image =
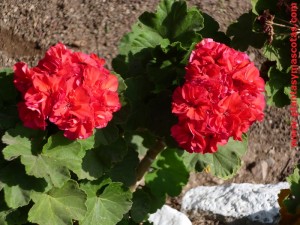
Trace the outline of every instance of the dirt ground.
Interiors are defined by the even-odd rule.
[[[131,26],[144,10],[153,11],[159,1],[154,0],[35,0],[0,0],[0,67],[11,66],[17,61],[22,60],[34,66],[37,61],[44,53],[47,48],[59,41],[67,45],[76,51],[93,52],[106,59],[109,69],[112,58],[117,55],[117,46],[120,39],[124,34],[129,31]],[[184,191],[199,185],[217,185],[226,182],[271,183],[275,183],[284,179],[298,159],[295,155],[296,151],[289,148],[289,126],[290,116],[287,107],[280,109],[268,106],[265,111],[266,115],[263,122],[252,126],[249,137],[249,149],[242,167],[237,176],[228,181],[223,181],[204,173],[198,174],[192,174],[189,182]],[[224,32],[227,26],[242,14],[250,9],[250,0],[189,0],[187,4],[196,6],[216,19],[221,24],[221,28]],[[192,216],[193,225],[213,225],[222,224],[222,222],[200,216]],[[250,50],[251,56],[258,66],[264,59],[258,51]],[[180,198],[170,199],[170,204],[175,207],[180,207]]]

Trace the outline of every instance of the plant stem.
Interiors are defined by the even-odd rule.
[[[291,27],[292,26],[283,25],[285,24],[280,24],[272,22],[267,22],[267,24],[273,26],[274,25],[275,26],[282,27],[290,29]]]
[[[278,20],[285,23],[291,25],[289,26],[294,26],[294,24],[290,22],[280,18],[275,17],[274,20]]]
[[[140,162],[137,168],[137,175],[135,184],[134,184],[130,187],[131,191],[135,191],[139,183],[142,179],[146,173],[149,169],[155,159],[159,153],[163,151],[165,148],[166,147],[164,142],[161,140],[157,140],[156,144],[151,148],[147,151],[147,153],[144,157]]]

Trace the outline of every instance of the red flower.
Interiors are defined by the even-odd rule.
[[[264,96],[262,93],[264,90],[264,81],[259,75],[259,71],[249,59],[247,55],[230,48],[223,44],[215,42],[211,39],[205,39],[198,44],[190,57],[189,63],[186,67],[185,84],[174,91],[173,96],[172,111],[178,118],[179,122],[171,128],[171,134],[181,147],[189,152],[208,153],[212,153],[217,151],[217,146],[226,144],[231,136],[236,140],[242,140],[242,134],[247,132],[253,122],[262,120],[264,116],[263,111],[265,104]]]
[[[172,112],[178,115],[178,117],[181,117],[181,114],[184,118],[186,117],[192,120],[205,120],[207,115],[206,112],[210,106],[209,98],[209,94],[208,92],[204,87],[190,83],[186,83],[182,87],[178,87],[175,91],[173,95],[173,107]]]
[[[196,130],[199,130],[195,126],[199,124],[195,123],[192,123],[189,121],[185,121],[183,122],[173,126],[171,129],[171,134],[182,148],[186,149],[189,152],[200,152],[201,150],[206,148],[206,143],[205,139],[201,133]]]
[[[21,92],[23,99],[18,105],[19,115],[25,126],[36,129],[45,129],[47,125],[47,121],[54,123],[60,129],[64,131],[64,135],[70,139],[83,139],[92,135],[94,128],[104,128],[112,118],[113,113],[121,108],[117,92],[118,86],[118,79],[107,70],[104,66],[105,61],[99,58],[94,54],[89,55],[78,52],[72,52],[63,45],[59,43],[47,51],[44,58],[39,62],[37,66],[30,69],[25,63],[21,62],[14,65],[14,82],[17,89]]]

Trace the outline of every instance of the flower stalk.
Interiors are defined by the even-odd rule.
[[[134,192],[138,186],[140,182],[143,178],[146,173],[149,169],[159,153],[160,153],[164,150],[166,146],[164,142],[161,140],[157,140],[157,141],[153,147],[148,150],[146,155],[144,157],[140,162],[137,168],[137,172],[136,181],[130,188],[131,191]]]

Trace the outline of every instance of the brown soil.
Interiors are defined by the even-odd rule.
[[[117,53],[117,46],[120,39],[125,33],[129,31],[131,26],[144,10],[153,11],[159,0],[68,0],[51,0],[47,1],[35,0],[20,1],[16,0],[1,0],[0,5],[0,67],[10,67],[16,62],[21,60],[34,65],[48,47],[60,41],[77,51],[93,52],[107,59],[107,65],[111,68],[110,64],[112,59]],[[193,187],[201,185],[217,185],[225,182],[274,183],[283,180],[297,160],[295,156],[296,151],[289,148],[289,126],[290,116],[287,107],[280,109],[273,107],[267,107],[265,120],[261,123],[252,125],[249,137],[249,149],[242,167],[237,176],[228,181],[223,181],[204,173],[191,175],[190,180],[183,193]],[[245,0],[189,0],[187,4],[196,6],[216,19],[220,23],[222,31],[240,15],[251,8],[249,1]],[[191,216],[194,225],[213,225],[222,224],[222,222],[202,217]],[[259,51],[250,50],[252,57],[258,66],[264,60]],[[180,207],[180,198],[170,199],[171,206]]]

